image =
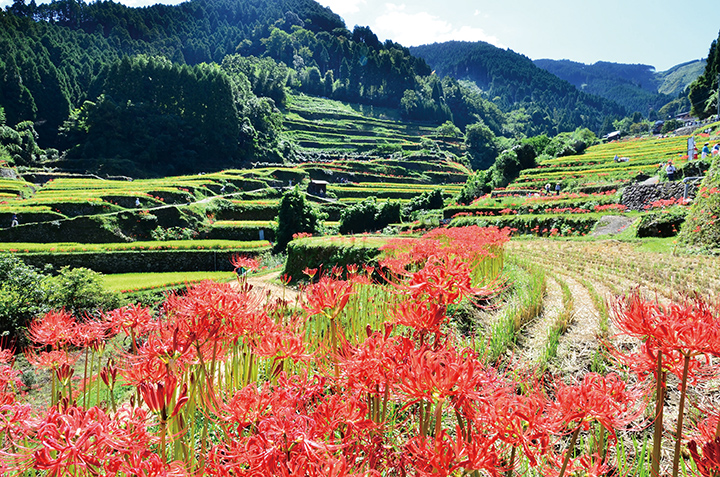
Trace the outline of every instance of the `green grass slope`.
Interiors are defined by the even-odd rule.
[[[720,198],[720,159],[715,158],[702,183],[684,224],[681,229],[680,235],[681,241],[691,249],[695,249],[699,251],[712,251],[716,254],[720,252]]]

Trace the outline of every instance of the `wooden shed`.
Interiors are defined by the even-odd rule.
[[[321,196],[325,196],[327,192],[327,188],[328,182],[320,180],[311,180],[306,191],[310,194]]]

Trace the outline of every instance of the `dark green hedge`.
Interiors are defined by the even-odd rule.
[[[381,252],[378,247],[361,245],[345,245],[337,243],[302,240],[294,240],[287,245],[287,258],[284,273],[291,277],[294,282],[304,277],[303,270],[307,268],[316,268],[328,271],[334,266],[344,267],[349,264],[366,264],[375,265]]]
[[[560,214],[556,215],[515,215],[496,217],[459,217],[452,220],[450,226],[462,226],[477,225],[482,227],[495,226],[502,228],[507,227],[515,229],[514,234],[528,234],[544,236],[555,235],[565,236],[572,235],[584,235],[590,232],[599,220],[599,216],[595,214],[588,214],[566,215]]]

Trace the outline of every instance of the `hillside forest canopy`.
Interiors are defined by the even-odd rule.
[[[45,4],[16,0],[0,14],[0,106],[3,111],[0,144],[4,161],[20,166],[52,166],[70,170],[139,176],[156,176],[240,166],[252,162],[280,162],[303,158],[293,141],[283,137],[283,117],[288,95],[299,93],[397,111],[400,119],[439,126],[449,123],[470,137],[469,163],[476,168],[488,168],[500,152],[520,143],[522,139],[544,134],[551,137],[585,127],[597,134],[645,121],[644,117],[608,100],[580,92],[570,84],[539,68],[524,56],[481,43],[469,44],[456,42],[411,50],[390,40],[383,42],[367,27],[347,28],[342,18],[311,0],[192,0],[175,6],[159,5],[135,9],[110,1],[60,0]],[[476,83],[466,82],[456,73],[462,66],[471,71]]]

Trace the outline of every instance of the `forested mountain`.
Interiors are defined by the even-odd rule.
[[[689,95],[689,99],[692,105],[692,114],[702,118],[706,118],[718,112],[718,99],[720,67],[720,47],[717,42],[720,42],[720,33],[717,39],[712,41],[707,58],[707,62],[703,72],[690,86]]]
[[[114,174],[164,175],[237,166],[252,161],[283,161],[301,154],[283,132],[282,111],[288,90],[350,102],[396,109],[404,119],[438,125],[449,121],[466,132],[471,150],[487,152],[470,158],[474,166],[487,167],[515,139],[544,133],[551,135],[584,127],[603,133],[626,114],[624,109],[613,102],[577,91],[574,87],[532,64],[526,57],[485,44],[456,42],[411,49],[388,40],[382,43],[367,26],[348,30],[340,17],[312,0],[190,0],[179,5],[130,8],[111,1],[56,0],[45,5],[34,1],[17,0],[0,15],[0,106],[4,111],[5,132],[0,135],[0,146],[16,150],[23,142],[19,136],[37,139],[24,153],[10,155],[15,164],[31,166],[60,157],[49,165]]]
[[[638,111],[646,117],[655,117],[660,110],[680,95],[686,97],[685,88],[701,74],[704,61],[696,61],[678,65],[665,72],[656,72],[653,66],[638,64],[623,64],[608,62],[597,62],[591,65],[565,60],[540,59],[533,61],[536,65],[569,82],[582,91],[615,101],[630,112]],[[686,101],[674,109],[688,109],[690,104]]]
[[[67,158],[80,161],[78,167],[89,167],[87,161],[99,163],[131,157],[145,168],[149,162],[135,157],[140,149],[154,158],[150,162],[162,167],[161,140],[156,140],[153,147],[145,147],[148,134],[176,126],[175,133],[159,135],[170,143],[175,156],[200,158],[195,168],[232,164],[242,160],[282,160],[287,145],[277,143],[278,113],[287,87],[312,94],[330,96],[337,99],[398,108],[407,93],[404,109],[406,116],[443,122],[452,116],[442,94],[433,98],[433,90],[440,92],[439,79],[430,77],[427,63],[410,55],[407,49],[390,41],[381,43],[367,27],[348,31],[340,17],[311,0],[194,0],[175,6],[157,5],[145,8],[129,8],[111,1],[88,3],[79,0],[61,0],[46,4],[17,0],[0,15],[0,106],[4,107],[8,126],[30,120],[39,134],[39,144],[68,150]],[[216,104],[231,104],[234,111],[224,116],[228,123],[209,126],[203,122],[207,115],[193,113]],[[135,83],[136,89],[119,90],[113,86],[117,72],[127,70],[146,80]],[[220,146],[208,136],[191,138],[177,131],[213,131],[227,138],[238,132],[235,144]],[[467,116],[493,109],[459,96]],[[153,168],[153,174],[183,171],[174,166]],[[227,84],[203,95],[206,84]],[[174,87],[178,95],[164,94]],[[499,119],[490,117],[488,123],[498,123]],[[126,169],[116,164],[113,169]]]
[[[452,41],[410,48],[411,53],[425,59],[438,75],[449,75],[458,79],[472,81],[489,97],[505,111],[517,111],[532,117],[532,133],[571,131],[580,126],[603,132],[603,121],[610,128],[611,118],[624,117],[626,110],[614,102],[578,91],[573,85],[538,67],[528,58],[509,50],[504,50],[484,42],[464,42]]]

